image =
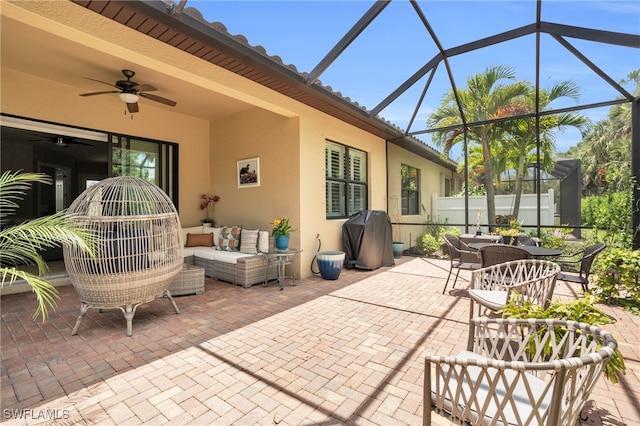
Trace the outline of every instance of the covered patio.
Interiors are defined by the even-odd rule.
[[[459,280],[456,288],[441,294],[449,267],[449,260],[403,257],[394,266],[373,271],[344,270],[337,281],[326,281],[314,275],[280,291],[275,284],[244,289],[207,278],[205,294],[176,298],[182,314],[176,315],[167,301],[158,300],[140,307],[134,321],[134,336],[125,336],[125,321],[120,311],[89,312],[77,336],[70,336],[80,303],[72,285],[61,286],[58,306],[45,324],[30,319],[36,303],[30,292],[2,296],[2,414],[7,424],[46,424],[54,418],[65,424],[99,424],[294,425],[333,424],[416,425],[422,423],[422,387],[425,354],[449,355],[458,352],[466,344],[469,301],[466,290],[469,281]],[[617,337],[628,371],[615,386],[601,377],[592,395],[584,424],[627,425],[640,424],[640,318],[620,308],[598,305],[617,322],[603,327]],[[578,289],[559,281],[554,296],[567,301],[579,297]],[[450,424],[445,418],[437,418],[440,424]]]

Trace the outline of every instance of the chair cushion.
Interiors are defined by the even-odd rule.
[[[479,269],[481,268],[481,264],[477,263],[459,262],[457,262],[453,264],[453,268],[457,268],[465,270],[472,270]]]
[[[478,303],[492,310],[496,311],[502,308],[507,302],[508,291],[500,290],[481,290],[473,289],[468,291],[469,297]]]
[[[557,278],[559,280],[575,283],[585,284],[587,281],[585,278],[577,275],[575,275],[560,273]]]
[[[494,391],[489,396],[490,382],[494,382],[498,370],[487,366],[487,372],[490,379],[481,374],[482,367],[468,366],[469,376],[474,378],[483,377],[477,389],[476,397],[477,401],[489,401],[485,413],[485,421],[488,425],[498,410],[493,397],[503,399],[507,392],[504,381],[511,385],[517,376],[517,372],[509,369],[504,370],[505,381],[499,379]],[[528,373],[525,373],[527,383],[521,380],[517,382],[510,400],[515,404],[516,410],[522,419],[526,419],[533,409],[529,403],[529,394],[536,395],[542,394],[546,386],[544,381]],[[462,351],[454,356],[459,359],[487,360],[491,359],[470,351]],[[503,411],[509,425],[519,425],[511,404],[506,404]],[[552,392],[547,392],[540,404],[538,411],[543,412],[550,406],[552,398]],[[462,384],[465,394],[469,395],[471,391],[471,385],[475,386],[477,381],[473,380],[470,384],[465,378]],[[446,398],[444,406],[445,411],[451,414],[452,401]],[[457,388],[454,377],[444,386],[452,390]],[[431,388],[436,390],[435,378],[432,378]],[[436,397],[436,393],[432,391],[432,402]]]

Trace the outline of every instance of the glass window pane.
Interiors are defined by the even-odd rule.
[[[113,172],[114,176],[120,176],[124,175],[140,177],[159,186],[159,180],[160,173],[156,172],[159,164],[159,158],[160,146],[158,143],[131,139],[129,142],[129,149],[121,148],[114,148],[113,153]]]
[[[356,212],[367,209],[367,156],[366,152],[355,149],[327,140],[325,147],[325,162],[326,192],[325,197],[327,218],[347,217]]]
[[[366,209],[366,186],[361,185],[357,184],[349,184],[349,209],[348,214],[350,215],[355,213]]]
[[[355,149],[349,149],[350,169],[350,180],[358,182],[367,182],[367,172],[366,153]]]
[[[416,168],[403,164],[401,166],[401,193],[402,201],[401,199],[402,213],[404,215],[412,215],[419,214],[419,178],[418,176],[419,172]]]
[[[326,177],[340,179],[344,179],[345,157],[345,147],[335,143],[327,142],[325,148],[325,169]]]
[[[345,184],[340,182],[327,181],[326,186],[326,213],[327,217],[343,217],[346,215],[345,208],[345,194],[344,192]]]

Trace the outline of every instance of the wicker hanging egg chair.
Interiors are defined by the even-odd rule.
[[[132,336],[132,320],[138,305],[166,295],[176,313],[181,313],[167,288],[182,269],[183,251],[180,223],[176,209],[170,198],[157,186],[137,177],[121,176],[106,179],[86,189],[72,204],[68,210],[85,228],[99,237],[98,256],[94,259],[86,253],[70,246],[64,247],[64,261],[69,277],[81,300],[81,310],[71,335],[77,335],[82,319],[89,308],[102,309],[122,309],[127,322],[127,335]]]

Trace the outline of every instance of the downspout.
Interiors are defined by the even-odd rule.
[[[388,204],[389,196],[390,185],[389,180],[389,148],[388,150],[389,144],[389,140],[386,140],[385,149],[385,162],[386,182],[385,205],[385,210],[388,216],[389,216],[389,202]]]

